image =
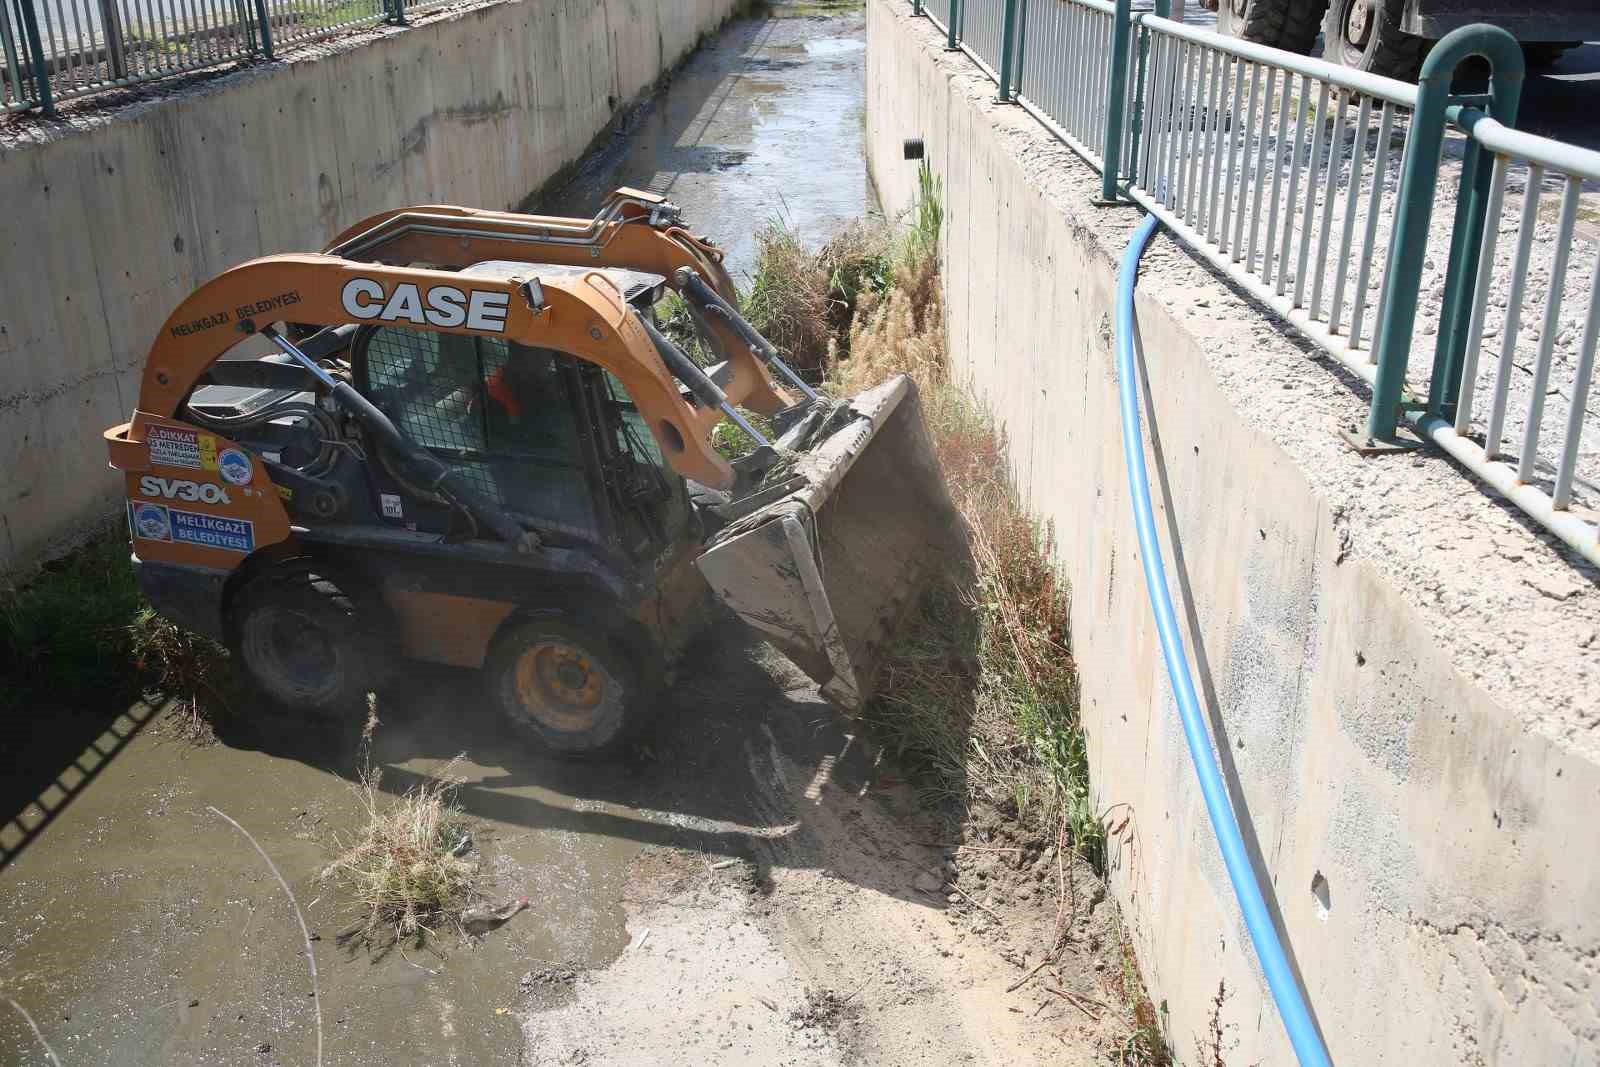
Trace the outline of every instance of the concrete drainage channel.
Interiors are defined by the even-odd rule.
[[[0,873],[0,994],[28,1011],[38,1034],[0,1000],[0,1047],[7,1062],[43,1062],[45,1041],[62,1063],[313,1063],[378,1063],[801,1063],[1092,1062],[1092,1048],[1123,1038],[1124,1012],[1114,997],[1135,985],[1115,917],[1091,870],[1056,843],[991,821],[952,832],[786,661],[728,628],[707,639],[704,671],[669,693],[654,740],[618,765],[577,765],[536,758],[502,733],[465,672],[421,668],[380,705],[370,752],[347,724],[315,728],[261,717],[224,726],[221,744],[198,749],[148,730],[134,737]],[[734,23],[543,207],[580,213],[614,184],[633,184],[667,194],[729,249],[736,274],[752,265],[751,229],[773,211],[817,238],[873,210],[862,154],[864,23],[860,10],[778,5],[770,18]],[[355,778],[365,760],[383,769],[382,792],[393,797],[426,782],[461,751],[459,796],[488,898],[527,895],[532,908],[482,936],[441,936],[367,950],[348,940],[349,905],[318,879],[335,840],[364,818]],[[28,759],[63,767],[78,754],[69,730],[82,716],[41,712]],[[212,807],[246,828],[282,872],[303,910],[321,983],[315,1003],[295,916],[269,869]],[[1064,936],[1068,945],[1052,977],[1038,953]]]

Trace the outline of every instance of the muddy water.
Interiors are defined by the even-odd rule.
[[[381,771],[380,805],[439,772],[452,758],[489,894],[529,895],[533,908],[477,943],[448,935],[381,955],[340,944],[356,916],[349,901],[317,878],[339,841],[362,823],[357,723],[307,727],[259,715],[227,723],[216,746],[195,748],[149,725],[125,742],[101,733],[109,722],[160,721],[143,708],[117,719],[115,709],[44,709],[0,761],[7,770],[0,853],[0,1065],[48,1062],[30,1030],[3,998],[25,1007],[64,1064],[313,1063],[316,1049],[316,1007],[298,925],[277,881],[250,843],[207,808],[218,807],[252,833],[293,890],[314,940],[326,1063],[515,1063],[520,1037],[514,1014],[521,976],[550,964],[598,965],[614,960],[628,945],[621,895],[628,866],[645,845],[672,842],[717,858],[750,855],[755,842],[790,833],[793,815],[773,806],[766,783],[780,738],[787,754],[848,751],[828,712],[804,682],[774,683],[729,633],[701,651],[713,664],[663,699],[656,739],[628,763],[579,766],[540,759],[506,736],[482,704],[473,673],[423,669],[383,708],[370,763]],[[776,18],[736,22],[681,70],[666,94],[645,107],[542,208],[585,214],[616,184],[651,188],[679,202],[691,224],[727,246],[736,277],[751,268],[755,227],[780,215],[814,244],[874,206],[861,157],[864,29],[860,12],[827,18],[789,17],[781,4]],[[36,803],[58,812],[43,826]]]
[[[738,22],[674,73],[669,91],[627,116],[614,140],[594,154],[566,187],[551,192],[536,204],[541,213],[590,216],[608,191],[626,185],[659,193],[679,205],[690,228],[707,235],[727,250],[729,269],[740,286],[747,284],[755,257],[755,233],[770,220],[783,220],[811,244],[820,243],[848,222],[878,209],[864,167],[865,20],[862,11],[851,11],[825,18],[792,13],[811,10],[815,5],[778,5],[772,18]]]

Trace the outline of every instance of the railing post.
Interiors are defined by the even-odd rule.
[[[1142,137],[1149,36],[1141,24],[1134,32],[1130,15],[1130,30],[1135,33],[1138,44],[1138,59],[1135,73],[1135,87],[1129,144],[1130,157],[1127,161],[1126,172],[1132,179],[1138,172],[1138,154]],[[1165,18],[1170,14],[1170,0],[1155,0],[1154,15]]]
[[[954,51],[959,50],[961,16],[964,5],[962,0],[950,0],[949,15],[947,27],[947,50]]]
[[[274,60],[274,46],[266,0],[254,0],[254,4],[260,33],[260,46],[263,57],[267,60]]]
[[[1365,434],[1368,443],[1392,443],[1401,413],[1401,397],[1415,323],[1417,301],[1454,72],[1460,63],[1471,56],[1482,56],[1492,64],[1491,93],[1498,118],[1507,103],[1513,115],[1520,96],[1523,65],[1519,47],[1512,35],[1497,27],[1480,24],[1451,30],[1430,52],[1419,76],[1417,104],[1410,125],[1408,151],[1397,192],[1398,208],[1390,244],[1392,249],[1374,349],[1377,371]],[[1446,306],[1445,313],[1453,316],[1456,309]],[[1467,284],[1458,276],[1458,288]]]
[[[1002,25],[1001,58],[999,69],[999,101],[1010,102],[1012,98],[1011,92],[1014,45],[1013,39],[1016,25],[1019,0],[1005,0],[1004,12]]]
[[[97,0],[110,75],[113,80],[121,79],[127,77],[127,64],[121,24],[121,14],[116,5],[115,0]]]
[[[0,0],[0,51],[2,51],[6,69],[6,84],[10,85],[13,98],[19,102],[26,98],[21,88],[20,81],[22,66],[16,51],[15,36],[11,23],[11,16],[6,0]],[[4,93],[0,93],[1,100]]]
[[[1126,88],[1130,42],[1132,37],[1131,0],[1116,0],[1116,7],[1113,17],[1112,52],[1107,91],[1107,121],[1102,156],[1104,163],[1102,175],[1101,200],[1110,204],[1118,199],[1117,181],[1120,174],[1121,152],[1125,116]]]
[[[33,6],[33,0],[19,0],[18,7],[22,19],[24,36],[36,92],[35,100],[43,114],[50,116],[56,115],[50,81],[50,70],[47,65],[40,35],[37,16]]]
[[[1024,68],[1027,31],[1028,0],[1019,0],[1015,38],[1012,83],[1013,87],[1012,98],[1020,93]]]
[[[1461,380],[1476,281],[1475,276],[1481,254],[1493,168],[1491,157],[1471,135],[1475,117],[1459,124],[1469,133],[1459,181],[1446,283],[1429,389],[1428,410],[1453,423],[1461,388]],[[1508,127],[1515,126],[1521,85],[1523,55],[1516,52],[1516,72],[1503,71],[1497,62],[1490,75],[1490,117]]]

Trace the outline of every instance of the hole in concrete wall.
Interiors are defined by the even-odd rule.
[[[1320,921],[1327,922],[1331,909],[1331,897],[1329,883],[1319,869],[1314,875],[1311,885],[1311,891],[1317,902],[1317,916]]]

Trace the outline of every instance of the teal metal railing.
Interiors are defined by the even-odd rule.
[[[1389,79],[1174,22],[1162,0],[1149,12],[1133,12],[1130,0],[924,0],[919,7],[998,84],[1001,101],[1016,102],[1102,174],[1101,201],[1140,204],[1199,254],[1372,387],[1368,416],[1345,436],[1367,453],[1404,450],[1414,434],[1433,441],[1590,561],[1600,565],[1600,424],[1588,409],[1600,323],[1600,154],[1514,131],[1523,73],[1521,50],[1505,31],[1484,25],[1459,28],[1432,48],[1417,85]],[[1485,60],[1491,73],[1481,91],[1459,92],[1452,84],[1462,63]],[[1505,250],[1497,236],[1514,204],[1521,216],[1515,247]],[[1522,315],[1533,285],[1541,286],[1539,314]],[[1538,208],[1546,191],[1560,198],[1553,220]],[[1479,359],[1487,339],[1499,342],[1498,361]]]
[[[340,32],[380,23],[405,25],[407,14],[438,7],[449,0],[199,0],[0,0],[0,109],[9,112],[36,110],[52,115],[58,102],[230,63],[273,59],[277,47],[323,39]]]

